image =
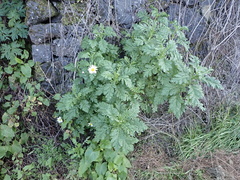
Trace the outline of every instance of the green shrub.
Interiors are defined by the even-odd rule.
[[[63,130],[65,130],[64,139],[70,138],[75,146],[68,151],[75,159],[79,159],[77,177],[95,179],[126,179],[127,175],[127,170],[131,165],[127,157],[128,153],[133,150],[133,145],[139,140],[135,137],[148,127],[137,117],[140,111],[151,113],[156,111],[159,104],[169,103],[169,112],[172,112],[176,117],[180,117],[185,110],[187,106],[196,106],[204,110],[204,108],[200,100],[204,96],[201,84],[202,82],[215,88],[221,88],[219,82],[214,78],[209,76],[211,69],[201,66],[198,58],[194,56],[190,56],[189,62],[184,53],[188,51],[188,43],[184,35],[185,28],[179,26],[174,22],[169,22],[166,13],[159,13],[155,8],[151,14],[143,13],[140,15],[141,21],[133,26],[133,30],[129,32],[122,32],[123,37],[119,46],[114,45],[108,42],[111,38],[119,38],[111,27],[105,27],[101,24],[94,27],[91,35],[84,38],[81,45],[83,50],[78,56],[80,60],[77,64],[70,64],[66,66],[66,70],[75,71],[76,75],[72,87],[72,91],[62,96],[56,94],[55,98],[60,100],[57,104],[58,113],[55,114]]]

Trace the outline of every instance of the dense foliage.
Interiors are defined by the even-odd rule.
[[[26,143],[28,139],[28,134],[23,129],[23,119],[29,118],[36,115],[35,107],[44,104],[48,105],[49,104],[48,100],[43,98],[43,94],[40,90],[40,84],[31,80],[34,63],[32,60],[29,60],[29,52],[27,52],[24,38],[26,38],[28,33],[27,28],[23,21],[25,14],[25,10],[22,1],[14,0],[9,1],[7,0],[3,0],[0,4],[0,33],[1,31],[0,40],[0,84],[0,113],[1,117],[0,122],[0,179],[10,179],[9,173],[13,168],[17,172],[22,162],[23,154],[23,149],[22,145]],[[14,162],[14,166],[9,166],[7,160],[10,159]],[[21,174],[19,173],[17,178],[21,179]]]
[[[126,179],[127,175],[127,170],[131,165],[126,155],[133,150],[133,145],[139,140],[135,137],[147,128],[145,124],[138,118],[138,114],[142,111],[146,113],[151,113],[156,111],[159,104],[169,103],[169,111],[179,118],[188,106],[195,106],[204,109],[200,99],[204,97],[201,82],[216,88],[221,88],[219,81],[209,75],[212,70],[201,66],[198,58],[192,55],[188,60],[185,52],[189,52],[189,47],[183,31],[185,28],[179,26],[174,22],[169,22],[166,14],[153,9],[151,14],[144,13],[140,14],[141,21],[133,26],[133,30],[129,32],[122,32],[123,37],[119,46],[110,43],[109,40],[113,38],[117,39],[119,38],[111,27],[105,27],[102,25],[95,26],[90,36],[84,38],[81,45],[83,50],[78,56],[80,60],[76,65],[72,64],[67,65],[66,70],[75,71],[76,75],[72,87],[72,91],[62,96],[56,94],[55,98],[60,100],[57,104],[57,111],[56,116],[64,132],[64,139],[70,138],[74,145],[68,152],[75,160],[79,159],[80,163],[75,163],[78,168],[76,176],[84,179],[88,178],[93,179]]]
[[[55,118],[62,128],[63,136],[62,138],[60,130],[54,139],[44,137],[36,133],[34,128],[26,130],[26,122],[37,118],[38,111],[44,105],[49,106],[49,101],[45,97],[38,82],[32,79],[34,63],[30,58],[25,41],[27,37],[27,28],[23,21],[25,14],[25,9],[22,1],[14,0],[2,0],[0,4],[0,57],[1,61],[0,74],[0,107],[0,179],[50,179],[59,178],[59,174],[66,179],[93,179],[104,180],[127,179],[128,168],[132,167],[127,155],[134,149],[134,144],[138,142],[137,136],[146,130],[147,126],[139,117],[139,113],[150,114],[157,111],[160,104],[168,104],[169,112],[179,118],[190,105],[205,110],[200,100],[204,97],[202,84],[210,85],[214,88],[221,88],[219,81],[210,76],[211,69],[201,66],[198,57],[189,55],[189,45],[184,35],[185,28],[180,26],[175,22],[169,22],[167,14],[159,13],[157,9],[153,9],[150,15],[145,12],[139,13],[140,22],[134,25],[132,30],[122,32],[117,35],[111,27],[100,25],[96,25],[90,34],[83,39],[81,46],[82,50],[78,55],[79,61],[75,64],[70,64],[65,67],[68,71],[73,71],[74,77],[71,91],[65,94],[57,94],[53,97],[57,100]],[[185,140],[182,148],[186,147],[185,156],[191,154],[188,148],[190,140]],[[32,155],[34,159],[22,161]],[[58,141],[58,146],[54,145]]]

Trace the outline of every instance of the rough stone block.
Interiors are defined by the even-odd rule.
[[[42,24],[34,25],[29,28],[29,34],[31,41],[35,44],[41,44],[46,42],[50,40],[51,39],[55,38],[59,38],[66,33],[65,29],[63,25],[59,23],[53,23],[51,24]]]
[[[66,39],[57,39],[53,41],[52,46],[52,51],[55,56],[64,57],[75,57],[79,51],[80,49],[80,40],[76,38],[70,38]]]
[[[50,44],[43,44],[41,45],[32,45],[32,56],[34,61],[37,62],[43,63],[44,62],[51,62],[52,56],[52,54]]]
[[[52,5],[50,1],[44,0],[28,0],[26,6],[26,23],[28,26],[36,24],[38,24],[47,20],[57,15],[58,13],[58,12],[54,6]]]

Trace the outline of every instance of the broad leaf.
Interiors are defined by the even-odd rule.
[[[100,154],[100,152],[99,151],[95,151],[91,148],[93,147],[90,147],[86,150],[85,155],[85,160],[89,162],[90,163],[91,163],[97,160]]]
[[[13,129],[6,125],[2,124],[0,126],[0,134],[5,137],[7,138],[11,138],[10,139],[14,137],[15,135],[14,131],[13,130]]]
[[[32,69],[31,68],[28,64],[23,64],[25,65],[21,65],[21,72],[23,73],[25,77],[30,78],[31,76]]]
[[[9,146],[0,146],[0,159],[4,157],[7,152],[8,150],[9,152]]]
[[[84,174],[88,169],[91,165],[91,162],[88,161],[84,158],[83,157],[79,164],[78,173],[79,177],[83,177]]]
[[[99,174],[97,175],[104,175],[106,173],[107,169],[107,163],[105,162],[103,163],[98,163],[96,164],[96,168],[95,168],[97,173]]]

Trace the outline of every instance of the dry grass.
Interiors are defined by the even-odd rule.
[[[208,154],[208,156],[203,157],[199,157],[193,160],[189,160],[183,163],[183,170],[186,171],[191,171],[202,170],[204,173],[203,177],[206,179],[215,179],[232,180],[236,180],[240,179],[240,170],[239,166],[240,160],[240,152],[232,152],[232,153],[219,150],[218,152]]]
[[[132,162],[133,167],[129,171],[129,180],[136,180],[143,179],[147,177],[154,180],[170,179],[170,177],[176,180],[189,180],[193,179],[212,180],[236,180],[240,179],[240,170],[239,166],[240,160],[240,152],[227,152],[219,150],[214,153],[208,153],[207,155],[198,157],[194,159],[182,161],[178,160],[177,157],[170,157],[159,144],[146,142],[137,146],[135,151],[130,155]]]

